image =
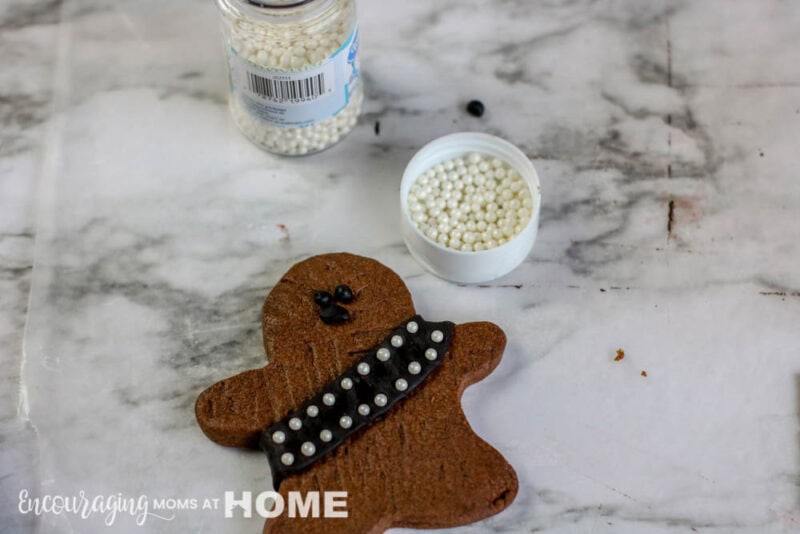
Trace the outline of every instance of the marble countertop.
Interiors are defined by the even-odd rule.
[[[309,255],[341,249],[378,258],[405,278],[421,314],[460,322],[490,319],[504,328],[510,341],[499,369],[464,393],[465,413],[476,431],[499,449],[519,473],[520,493],[510,509],[490,519],[452,532],[645,533],[800,533],[800,181],[797,176],[800,132],[800,3],[780,1],[496,1],[359,3],[367,107],[355,131],[339,146],[311,158],[283,159],[261,152],[237,134],[228,116],[216,10],[212,1],[6,0],[0,8],[0,365],[6,379],[0,385],[0,524],[13,532],[108,532],[104,517],[19,513],[20,490],[32,495],[114,495],[177,499],[219,497],[227,490],[262,492],[271,484],[262,455],[216,447],[201,434],[193,418],[193,400],[206,385],[263,361],[259,314],[264,296],[289,265]],[[543,200],[538,242],[528,260],[512,274],[486,286],[460,287],[430,276],[411,258],[400,237],[398,195],[401,170],[418,147],[441,134],[465,130],[492,132],[521,146],[540,172]],[[113,532],[260,532],[262,519],[224,519],[218,510],[176,510],[172,521],[149,517],[144,527],[124,513],[114,521]],[[463,102],[483,99],[489,112],[480,120],[463,113]]]

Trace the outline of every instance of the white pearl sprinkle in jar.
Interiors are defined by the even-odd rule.
[[[490,281],[506,274],[518,266],[530,252],[536,238],[541,197],[538,176],[530,161],[520,150],[500,138],[480,133],[459,133],[440,138],[423,147],[408,164],[401,185],[401,201],[404,239],[412,255],[426,268],[442,278],[461,283],[477,283]]]
[[[520,174],[499,158],[473,152],[463,157],[456,157],[435,165],[419,176],[409,191],[407,203],[411,217],[417,228],[430,239],[450,248],[467,252],[487,250],[504,244],[521,233],[530,220],[532,212],[532,197],[529,187]]]
[[[271,152],[284,155],[303,155],[321,151],[336,143],[352,130],[361,111],[363,96],[357,52],[359,43],[354,0],[217,0],[222,16],[223,36],[229,67],[230,108],[234,121],[246,137],[259,146]]]

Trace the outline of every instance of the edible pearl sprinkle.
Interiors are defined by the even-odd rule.
[[[431,340],[437,343],[440,343],[443,339],[443,333],[439,330],[434,330],[431,334]]]
[[[408,382],[404,379],[401,378],[396,380],[395,384],[395,388],[399,391],[405,391],[408,387]]]
[[[436,350],[432,348],[428,348],[425,352],[425,356],[429,361],[433,361],[437,359],[438,354]]]
[[[366,404],[362,404],[360,405],[359,405],[357,410],[360,415],[365,416],[369,415],[370,411],[370,407]]]
[[[370,365],[365,362],[363,362],[358,364],[357,369],[358,374],[363,375],[361,376],[368,375],[370,371]]]
[[[232,17],[227,21],[229,46],[239,58],[261,69],[290,72],[302,71],[320,64],[336,52],[347,41],[355,26],[354,2],[338,2],[326,16],[323,24],[317,18],[312,20],[276,24],[254,18]],[[321,122],[305,127],[284,127],[270,124],[249,113],[235,96],[229,100],[234,122],[251,141],[272,152],[288,155],[304,155],[322,150],[336,143],[354,127],[362,107],[363,97],[362,85],[359,78],[354,87],[348,104],[337,114]]]
[[[280,431],[277,431],[273,433],[272,438],[273,442],[277,444],[281,444],[285,442],[286,436],[284,432]]]
[[[313,405],[309,405],[306,411],[306,412],[309,417],[315,417],[319,414],[319,410],[317,406]]]
[[[293,464],[294,462],[294,455],[291,453],[286,452],[288,453],[284,453],[281,457],[281,461],[283,464],[288,466]]]
[[[354,4],[350,2],[339,2],[334,11],[329,13],[324,27],[320,27],[320,21],[302,21],[276,24],[261,20],[240,18],[232,22],[231,45],[240,57],[266,69],[291,71],[303,69],[321,63],[336,52],[349,37],[355,22]]]
[[[339,421],[340,426],[344,429],[349,429],[352,425],[352,419],[348,416],[342,416]]]
[[[324,442],[329,442],[332,440],[333,436],[331,431],[326,429],[325,429],[320,432],[320,440]]]
[[[310,442],[304,442],[301,447],[301,453],[306,456],[311,456],[316,452],[316,448],[314,444]]]
[[[327,393],[323,395],[323,403],[327,406],[332,406],[335,402],[335,397],[332,393]]]
[[[404,342],[402,336],[398,335],[394,335],[391,339],[391,343],[394,347],[398,348],[402,346]]]
[[[340,383],[341,388],[345,390],[349,390],[353,387],[353,383],[352,379],[348,378],[343,378]]]
[[[411,321],[406,325],[406,329],[409,333],[413,334],[417,332],[419,327],[417,323],[413,321]]]
[[[464,157],[457,158],[435,165],[420,175],[411,187],[407,199],[408,213],[416,227],[428,238],[448,248],[466,252],[488,250],[502,245],[520,234],[529,223],[534,208],[530,189],[523,177],[506,162],[498,158],[476,153],[472,153]]]
[[[301,429],[302,427],[302,421],[298,418],[294,418],[290,419],[288,424],[290,428],[291,429],[296,431]]]
[[[418,375],[421,371],[421,366],[419,362],[410,362],[408,366],[408,370],[410,374],[414,375]]]
[[[385,362],[386,361],[390,358],[391,354],[389,350],[385,348],[382,348],[378,350],[376,355],[378,360]]]
[[[374,401],[375,405],[379,407],[383,407],[387,405],[388,400],[387,396],[384,394],[377,394],[374,399]]]

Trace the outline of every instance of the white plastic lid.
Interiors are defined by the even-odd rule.
[[[457,283],[478,283],[490,281],[509,273],[523,262],[533,247],[537,234],[541,200],[540,183],[536,170],[525,154],[512,144],[500,138],[482,133],[463,132],[443,136],[427,144],[415,154],[405,169],[401,184],[402,231],[404,240],[410,252],[419,263],[437,276]],[[530,190],[533,204],[531,218],[523,231],[502,245],[488,250],[467,252],[451,249],[436,242],[424,235],[411,219],[408,210],[408,195],[411,187],[420,175],[435,165],[472,152],[489,155],[505,161],[525,179]]]

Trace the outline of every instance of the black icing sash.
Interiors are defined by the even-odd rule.
[[[365,353],[352,366],[301,406],[288,413],[283,419],[272,425],[261,435],[259,444],[269,460],[276,489],[285,477],[303,470],[337,447],[352,434],[376,421],[397,403],[412,393],[441,363],[451,344],[454,326],[451,322],[428,322],[416,315],[393,330],[382,342]]]

